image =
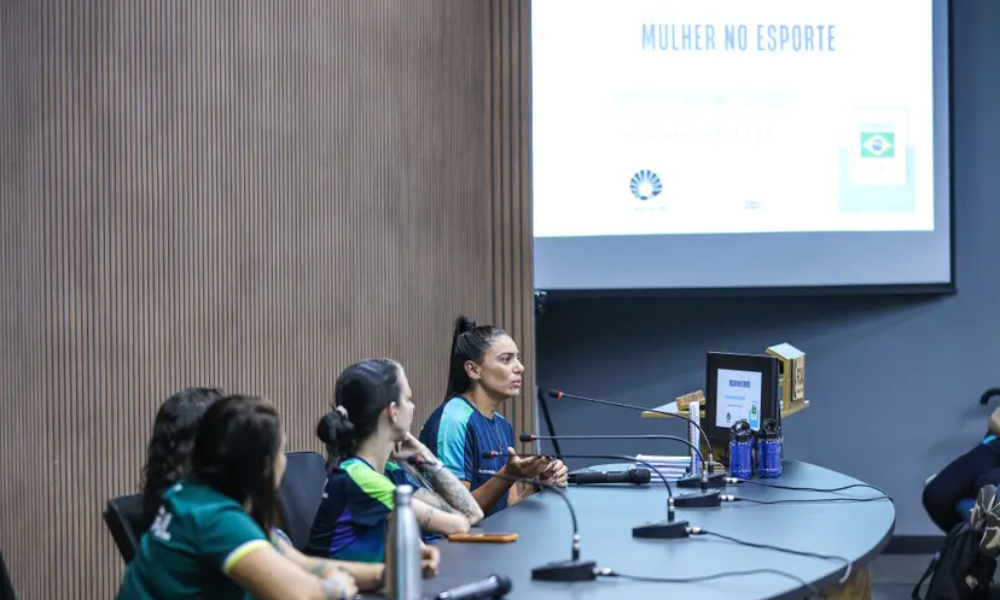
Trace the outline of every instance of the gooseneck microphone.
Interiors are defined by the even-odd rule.
[[[566,493],[554,485],[533,479],[512,476],[502,473],[496,473],[492,476],[509,481],[540,486],[545,489],[554,492],[565,502],[570,514],[572,522],[572,532],[571,559],[567,561],[558,561],[546,564],[532,569],[532,579],[542,581],[570,582],[589,581],[596,580],[598,571],[596,561],[580,560],[580,538],[577,517],[573,506]],[[502,455],[494,452],[485,452],[483,458],[491,458]]]
[[[633,537],[648,539],[663,539],[684,538],[689,536],[688,521],[676,521],[675,516],[675,502],[669,482],[658,469],[646,462],[627,455],[601,454],[562,454],[568,458],[595,459],[608,459],[632,461],[645,466],[658,476],[665,486],[668,494],[667,511],[666,521],[650,522],[633,527],[632,533]],[[550,458],[546,455],[534,454],[512,454],[488,451],[481,455],[486,459],[501,457],[515,458],[538,457]]]
[[[688,422],[698,430],[708,449],[708,461],[701,457],[702,467],[702,477],[694,475],[680,479],[677,483],[678,487],[698,487],[703,484],[708,487],[726,487],[725,473],[714,474],[714,454],[709,437],[701,425],[693,420],[688,416],[678,412],[662,411],[634,405],[572,394],[557,390],[546,390],[546,396],[555,399],[569,399],[631,410],[675,417]]]
[[[591,440],[612,439],[619,440],[642,439],[667,439],[683,443],[696,452],[703,465],[704,460],[700,451],[696,446],[687,440],[678,436],[664,435],[583,435],[539,436],[521,433],[520,442],[531,442],[537,440]],[[701,473],[699,482],[701,487],[700,493],[687,494],[673,498],[674,505],[679,508],[697,508],[716,507],[721,505],[721,496],[718,490],[708,491],[708,475],[704,467]],[[649,464],[644,461],[633,460],[639,464]],[[660,478],[666,481],[661,474]],[[723,477],[723,483],[727,481]]]
[[[511,579],[494,574],[483,580],[460,586],[441,592],[435,596],[435,600],[489,600],[502,598],[511,591]]]

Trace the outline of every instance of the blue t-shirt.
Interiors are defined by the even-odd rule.
[[[387,464],[384,476],[361,458],[353,457],[343,461],[328,475],[321,504],[316,514],[305,553],[315,556],[350,561],[372,563],[384,562],[388,515],[394,509],[394,492],[397,485],[408,484],[417,489],[424,486],[405,470],[391,462]]]
[[[487,418],[464,397],[456,396],[439,406],[431,415],[422,428],[419,438],[458,479],[469,482],[472,491],[481,486],[506,465],[507,457],[484,458],[482,453],[493,451],[505,456],[507,449],[515,446],[513,429],[503,416],[495,412],[493,418]],[[507,507],[508,499],[506,494],[486,515],[492,514]]]

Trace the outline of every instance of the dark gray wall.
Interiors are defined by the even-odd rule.
[[[705,351],[762,352],[767,346],[787,341],[807,352],[807,395],[813,406],[786,421],[787,455],[842,471],[886,489],[897,500],[897,535],[937,534],[919,503],[923,479],[977,442],[986,427],[987,412],[976,404],[979,393],[1000,381],[1000,238],[1000,1],[956,1],[954,50],[955,242],[959,293],[948,297],[869,297],[551,301],[537,323],[539,384],[653,407],[688,391],[704,388]],[[684,432],[679,422],[641,421],[636,414],[582,404],[551,403],[558,434]],[[681,452],[660,444],[609,443],[601,447],[610,452]],[[561,450],[585,452],[587,445],[566,442]],[[577,465],[593,461],[567,461]]]

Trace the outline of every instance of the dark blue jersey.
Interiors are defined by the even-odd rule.
[[[492,418],[485,417],[465,397],[455,396],[440,406],[431,414],[421,431],[419,438],[458,479],[469,482],[472,491],[481,486],[503,468],[507,461],[507,457],[483,458],[483,453],[493,451],[505,456],[509,448],[515,447],[513,429],[503,416],[496,412]],[[507,507],[508,499],[507,494],[486,514],[492,514]]]

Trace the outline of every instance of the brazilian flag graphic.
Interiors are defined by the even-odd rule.
[[[861,158],[890,158],[894,157],[894,133],[890,132],[862,132],[860,138]]]

